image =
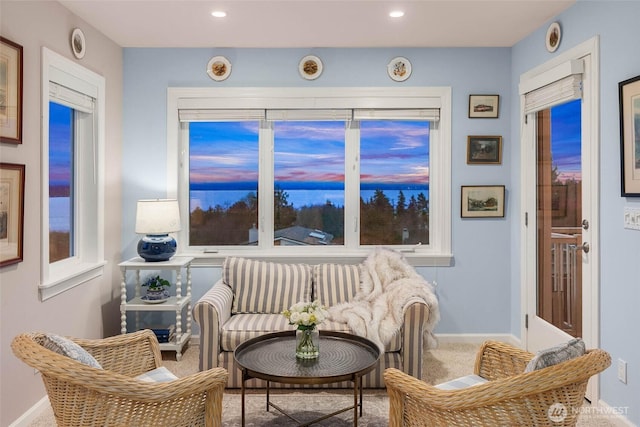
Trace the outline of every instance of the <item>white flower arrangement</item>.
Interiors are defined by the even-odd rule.
[[[293,305],[287,310],[282,311],[282,314],[289,320],[289,324],[297,326],[297,329],[304,330],[309,329],[313,329],[327,318],[328,314],[327,310],[317,300],[310,303],[306,302],[299,302]]]

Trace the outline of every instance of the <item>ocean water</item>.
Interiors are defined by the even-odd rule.
[[[49,200],[49,227],[50,231],[64,231],[68,232],[70,229],[70,197],[51,197]]]
[[[284,189],[288,195],[288,201],[296,208],[323,204],[329,201],[335,206],[344,207],[344,191],[336,188],[315,189]],[[217,205],[227,207],[247,196],[252,190],[219,190],[191,190],[190,213],[198,207],[204,210]],[[51,197],[49,212],[50,216],[49,225],[51,231],[69,231],[70,223],[69,197]],[[384,188],[383,191],[394,206],[397,201],[399,191],[402,190],[408,203],[412,195],[417,198],[421,192],[429,199],[429,189],[403,186],[402,188]],[[361,190],[361,196],[366,200],[370,199],[375,194],[375,188]]]
[[[324,189],[285,189],[288,196],[287,200],[296,208],[325,204],[328,200],[335,206],[344,207],[344,191],[340,190]],[[234,203],[246,197],[249,191],[245,190],[191,190],[190,213],[198,207],[204,210],[217,205],[224,207],[229,207]],[[389,199],[394,206],[397,201],[399,190],[403,191],[407,204],[412,196],[417,197],[422,192],[428,200],[429,194],[428,189],[403,189],[386,189],[382,191]],[[368,201],[375,194],[375,189],[370,190],[361,190],[361,197]]]

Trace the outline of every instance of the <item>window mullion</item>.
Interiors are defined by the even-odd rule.
[[[359,160],[360,152],[360,130],[358,121],[349,121],[347,125],[345,136],[345,198],[344,238],[346,248],[357,248],[359,244],[360,210],[360,164]]]
[[[72,217],[70,223],[70,240],[72,247],[70,252],[71,256],[80,259],[84,256],[84,247],[80,246],[85,235],[84,229],[87,225],[83,218],[84,209],[81,203],[86,202],[84,191],[88,170],[85,164],[86,152],[85,140],[86,130],[86,125],[83,114],[77,110],[73,110],[73,118],[72,155],[73,157],[71,161],[72,169],[72,181],[70,187],[70,200]]]
[[[262,249],[268,249],[273,248],[274,236],[274,214],[273,210],[274,206],[274,139],[273,122],[264,120],[266,121],[261,121],[259,133],[259,153],[260,161],[259,165],[258,202],[258,209],[259,247]]]
[[[190,154],[189,135],[189,123],[180,123],[179,128],[178,149],[176,162],[178,167],[179,181],[180,182],[178,194],[178,199],[180,207],[180,214],[182,225],[181,231],[178,232],[178,244],[186,247],[190,239],[191,217],[191,205],[190,200],[191,196],[189,182],[190,184],[189,163]],[[174,197],[176,196],[168,192],[168,197]]]

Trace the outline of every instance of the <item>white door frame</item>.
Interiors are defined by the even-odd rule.
[[[519,84],[534,88],[541,87],[558,79],[554,72],[564,63],[581,58],[585,59],[585,73],[583,77],[583,112],[582,129],[583,137],[591,138],[588,151],[583,150],[582,161],[589,168],[588,181],[586,187],[592,190],[588,195],[583,192],[583,207],[589,207],[588,212],[583,212],[583,217],[589,218],[590,226],[588,233],[590,248],[589,260],[583,269],[583,279],[591,281],[591,289],[583,289],[582,299],[583,321],[583,338],[588,349],[599,347],[599,289],[600,285],[599,204],[600,185],[599,170],[600,129],[599,98],[599,38],[596,36],[521,75]],[[522,214],[520,219],[521,239],[520,257],[521,267],[521,311],[522,315],[521,332],[523,344],[528,347],[529,339],[525,318],[528,313],[528,304],[531,298],[536,298],[535,290],[536,264],[536,231],[535,222],[536,202],[535,191],[525,191],[533,184],[530,179],[535,179],[535,164],[531,160],[531,153],[536,143],[534,136],[533,126],[525,126],[524,103],[524,94],[520,101],[521,132],[521,167],[520,186],[521,192],[520,205]],[[596,403],[599,398],[598,376],[595,376],[589,383],[587,397]]]

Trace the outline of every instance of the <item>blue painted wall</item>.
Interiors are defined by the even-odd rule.
[[[621,410],[635,424],[640,425],[640,343],[635,339],[640,322],[640,232],[623,228],[623,207],[640,207],[640,198],[620,198],[620,154],[618,82],[640,75],[640,1],[579,1],[573,7],[552,20],[560,22],[562,29],[562,42],[555,54],[546,52],[544,42],[547,24],[512,48],[511,95],[513,100],[517,99],[517,86],[521,74],[595,36],[600,37],[600,182],[601,258],[600,262],[601,274],[600,310],[601,347],[610,352],[614,365],[601,375],[601,400]],[[521,317],[519,313],[520,296],[518,259],[516,253],[512,259],[511,283],[512,333],[519,335]],[[617,380],[617,358],[628,361],[628,385]],[[511,136],[513,140],[519,137],[518,105],[513,101]],[[518,226],[514,220],[511,242],[515,249],[520,244]],[[512,168],[511,186],[516,187],[519,177],[518,168]],[[521,153],[514,143],[511,162],[517,162]]]
[[[442,316],[438,329],[439,333],[508,333],[510,329],[510,273],[507,260],[510,252],[510,200],[505,219],[460,220],[460,186],[471,184],[506,184],[509,201],[510,164],[483,166],[466,164],[466,135],[483,134],[509,136],[510,104],[507,95],[510,89],[510,48],[465,49],[171,49],[124,49],[123,216],[123,257],[134,256],[137,237],[134,232],[135,204],[137,199],[165,196],[166,178],[163,169],[141,166],[141,159],[145,159],[144,164],[166,164],[166,95],[168,87],[352,87],[452,86],[452,157],[453,249],[456,264],[452,267],[421,268],[420,272],[430,280],[437,280]],[[496,119],[471,119],[467,117],[468,95],[472,93],[490,93],[502,95],[500,117]],[[316,54],[323,60],[324,72],[316,81],[306,81],[299,76],[297,66],[300,59],[307,54]],[[406,56],[412,63],[412,76],[403,83],[394,82],[387,76],[386,65],[394,56]],[[214,55],[225,55],[232,64],[232,74],[223,82],[213,82],[206,73],[207,62]],[[220,275],[216,269],[199,269],[194,274],[194,297],[199,298]],[[513,142],[505,137],[503,157],[509,158]]]

